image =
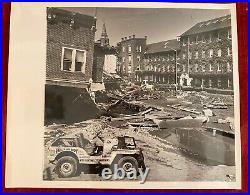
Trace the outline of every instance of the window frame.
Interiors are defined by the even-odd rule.
[[[67,47],[63,46],[62,49],[61,55],[62,53],[61,60],[61,71],[68,72],[82,72],[84,75],[86,71],[85,68],[86,70],[86,60],[87,56],[86,58],[87,54],[86,56],[87,51],[82,49],[73,48],[71,47]],[[72,61],[71,65],[70,70],[64,70],[63,67],[64,55],[65,49],[73,50],[72,51]],[[77,53],[76,51],[84,52],[84,61],[82,66],[81,71],[75,71],[75,67],[76,53]]]

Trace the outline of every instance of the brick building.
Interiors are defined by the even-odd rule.
[[[118,57],[117,68],[117,73],[123,77],[127,77],[129,80],[134,81],[135,77],[135,71],[141,69],[141,67],[140,67],[143,62],[144,57],[144,53],[146,49],[146,43],[147,37],[141,38],[136,38],[134,34],[133,36],[125,37],[117,44]]]
[[[135,78],[136,81],[141,83],[144,79],[150,83],[154,83],[175,84],[176,82],[176,59],[178,59],[178,56],[180,48],[179,42],[175,39],[173,40],[163,41],[161,42],[149,44],[146,47],[146,49],[144,55],[144,62],[142,67],[141,70],[136,70],[136,74]]]
[[[96,19],[91,16],[74,13],[59,9],[53,8],[49,8],[47,11],[47,50],[46,73],[46,79],[48,84],[52,84],[76,86],[82,88],[86,87],[86,84],[92,76],[92,70],[94,47],[94,40],[96,28]]]
[[[180,65],[180,69],[183,73],[181,78],[180,83],[184,85],[188,85],[186,81],[189,77],[192,80],[190,84],[194,87],[212,88],[229,89],[233,88],[232,48],[231,33],[231,19],[230,15],[225,16],[202,22],[198,23],[191,28],[185,32],[180,36],[181,48],[179,56],[180,60],[178,62]]]
[[[47,8],[47,39],[46,74],[45,99],[45,123],[49,121],[60,120],[64,122],[69,121],[76,121],[89,118],[88,109],[94,116],[97,111],[95,105],[93,105],[90,97],[86,90],[89,86],[89,82],[92,78],[92,73],[94,57],[94,41],[96,29],[96,18],[91,16],[71,12],[56,8]],[[86,112],[82,112],[84,108]]]

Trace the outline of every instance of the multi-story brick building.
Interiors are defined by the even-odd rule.
[[[140,65],[142,64],[144,58],[144,54],[146,47],[146,43],[147,37],[141,38],[136,38],[134,34],[133,36],[125,37],[117,44],[118,55],[117,72],[119,74],[123,77],[127,77],[132,81],[134,81],[135,77],[135,71],[141,69]]]
[[[93,52],[94,54],[94,40],[96,28],[96,19],[91,16],[74,13],[59,9],[55,8],[49,8],[47,11],[47,50],[46,73],[46,78],[47,84],[72,86],[76,86],[80,88],[85,88],[90,78],[92,78]]]
[[[156,83],[175,84],[176,82],[176,78],[177,74],[176,69],[177,65],[176,61],[178,58],[179,51],[180,49],[179,42],[175,39],[173,40],[163,41],[161,42],[149,44],[146,47],[146,49],[144,55],[144,62],[142,67],[141,70],[136,70],[136,74],[135,78],[136,81],[141,83],[144,79],[150,83]]]
[[[94,55],[94,42],[96,27],[96,18],[91,16],[71,12],[56,8],[47,8],[47,39],[46,74],[45,99],[45,121],[61,120],[62,122],[82,120],[91,117],[90,114],[95,115],[97,109],[93,104],[86,89],[88,89],[92,79]],[[89,109],[91,113],[87,114]]]
[[[180,83],[184,85],[188,85],[186,81],[189,78],[193,79],[190,84],[195,87],[211,88],[232,89],[233,87],[233,74],[232,57],[231,24],[231,19],[230,15],[225,16],[202,22],[198,23],[191,28],[185,32],[180,36],[181,48],[179,56],[180,60],[177,62],[180,64],[182,75]]]

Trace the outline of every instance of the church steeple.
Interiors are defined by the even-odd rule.
[[[109,45],[109,40],[108,35],[106,30],[106,26],[104,22],[103,25],[101,37],[100,42],[101,40],[101,46],[105,46]]]

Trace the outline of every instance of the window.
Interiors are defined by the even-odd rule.
[[[228,31],[228,39],[231,39],[232,37],[232,33],[230,28]]]
[[[137,61],[140,62],[141,58],[140,60],[140,56],[137,56]]]
[[[62,70],[69,71],[71,70],[72,62],[72,56],[73,50],[71,49],[63,48],[63,65]]]
[[[199,40],[199,36],[197,34],[196,39],[196,44],[198,44]]]
[[[227,72],[231,72],[231,66],[229,62],[227,62]]]
[[[213,80],[209,79],[209,86],[211,89],[212,85],[212,81]]]
[[[232,86],[232,80],[228,78],[228,88],[231,88]]]
[[[205,52],[206,51],[202,50],[202,58],[205,58]]]
[[[222,50],[220,48],[218,51],[218,57],[221,57]]]
[[[184,39],[183,42],[183,46],[186,46],[186,43]]]
[[[122,57],[122,62],[125,62],[125,57]]]
[[[130,64],[128,67],[128,73],[131,73],[132,68]]]
[[[184,73],[185,71],[185,65],[183,65],[182,70]]]
[[[202,66],[202,72],[205,72],[206,70],[206,65],[204,63]]]
[[[212,40],[212,34],[209,34],[209,41],[211,44]]]
[[[170,70],[170,66],[168,64],[167,69],[168,73]]]
[[[122,50],[124,53],[125,51],[125,47],[123,45]]]
[[[194,40],[191,36],[190,40],[190,44],[191,46],[194,42]]]
[[[167,61],[169,61],[169,53],[167,56]]]
[[[131,55],[130,57],[129,55],[128,58],[129,63],[131,63],[132,59]]]
[[[217,71],[221,71],[221,64],[219,62],[217,65]]]
[[[210,58],[214,57],[213,56],[213,49],[210,49],[209,54]]]
[[[128,52],[131,52],[131,46],[129,44],[128,48]]]
[[[217,41],[221,41],[220,34],[218,31],[217,36]]]
[[[77,72],[81,72],[85,73],[86,54],[86,51],[82,50],[75,49],[71,48],[64,48],[63,46],[62,53],[63,53],[62,56],[63,56],[62,61],[61,70],[68,71]]]
[[[77,50],[76,50],[75,65],[75,71],[82,71],[83,66],[85,59],[85,52]]]
[[[198,72],[199,68],[198,69],[198,64],[195,64],[195,71]]]
[[[183,54],[183,59],[187,58],[186,57],[186,54]]]
[[[195,53],[195,59],[198,59],[198,56],[199,54],[197,50]]]
[[[175,56],[173,54],[171,60],[172,61],[176,60],[175,59]]]
[[[204,34],[202,37],[202,43],[205,43],[206,41]]]
[[[139,52],[143,51],[142,50],[142,47],[140,45],[139,47]]]
[[[213,71],[213,69],[212,64],[209,64],[209,71]]]
[[[217,87],[220,88],[221,86],[221,79],[218,79],[217,82]]]
[[[229,46],[227,50],[228,50],[228,56],[229,56],[233,55],[231,54],[231,50]]]

